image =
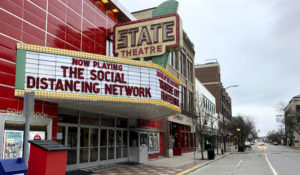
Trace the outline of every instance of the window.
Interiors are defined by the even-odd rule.
[[[176,52],[174,51],[172,52],[170,52],[169,55],[170,65],[175,68],[176,68]]]
[[[178,70],[181,74],[182,70],[182,54],[183,53],[179,52],[179,60],[178,64],[179,62]]]
[[[186,88],[184,86],[180,86],[182,87],[181,92],[181,101],[182,107],[181,108],[185,110],[186,110]]]
[[[190,61],[186,61],[188,62],[188,80],[192,82],[193,72],[192,63]]]
[[[189,93],[189,102],[188,100],[189,104],[189,111],[192,112],[193,112],[193,94],[190,90]]]
[[[149,151],[150,155],[152,153],[158,153],[160,151],[159,144],[159,133],[155,132],[150,132],[149,135]]]
[[[185,76],[186,76],[186,70],[185,65],[186,67],[185,62],[185,58],[186,58],[184,54],[182,52],[181,55],[181,62],[182,60],[181,67],[182,67],[181,70],[181,74]]]
[[[106,56],[114,56],[113,53],[113,43],[111,39],[109,38],[107,38],[106,41]]]
[[[121,118],[117,118],[116,125],[116,127],[121,128],[127,128],[128,127],[128,123],[127,119]]]
[[[296,114],[299,115],[300,115],[300,105],[296,105]]]
[[[188,108],[189,110],[191,105],[190,102],[190,97],[191,99],[190,93],[187,93],[187,102]]]

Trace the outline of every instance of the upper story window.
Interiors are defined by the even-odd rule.
[[[299,113],[300,113],[300,105],[296,105],[296,112]]]
[[[188,65],[188,71],[187,69],[188,75],[188,79],[191,83],[193,79],[193,68],[192,64],[189,60],[187,61]]]
[[[193,112],[194,107],[193,104],[194,106],[193,99],[193,94],[190,90],[189,93],[189,102],[188,100],[189,106],[189,111],[192,112]]]
[[[180,71],[182,75],[186,76],[186,64],[185,66],[186,57],[184,53],[179,54],[181,55],[181,71]]]
[[[176,69],[177,69],[177,64],[176,53],[177,52],[173,51],[169,53],[169,57],[170,65]]]
[[[183,86],[181,86],[181,101],[182,107],[180,107],[184,110],[186,110],[186,88]]]
[[[179,58],[178,65],[179,63],[178,68],[178,70],[181,74],[182,70],[182,52],[179,52]]]
[[[109,38],[107,38],[106,41],[106,56],[114,56],[113,53],[113,43],[111,39]]]

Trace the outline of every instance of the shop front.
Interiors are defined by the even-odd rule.
[[[196,144],[196,140],[195,129],[191,119],[185,116],[181,115],[177,114],[179,115],[175,115],[168,118],[169,123],[170,133],[169,137],[171,140],[171,147],[168,148],[172,148],[172,152],[174,156],[179,156],[185,153],[191,152],[195,150]]]
[[[44,102],[57,104],[57,116],[54,120],[48,119],[42,120],[52,122],[55,126],[56,141],[69,147],[67,163],[67,170],[75,169],[95,165],[130,161],[142,163],[148,160],[148,156],[161,153],[163,132],[160,129],[156,130],[140,127],[141,120],[150,121],[154,119],[172,115],[181,112],[180,108],[171,102],[162,98],[161,94],[170,93],[161,86],[161,81],[179,92],[179,88],[180,81],[160,66],[149,63],[127,60],[99,55],[85,53],[25,44],[18,44],[18,50],[15,95],[21,97],[27,92],[34,91],[36,99]],[[51,127],[46,127],[49,128],[46,134],[52,133]],[[174,98],[179,98],[172,94],[168,94]],[[52,139],[48,137],[45,139]]]
[[[166,155],[165,147],[166,127],[166,119],[164,119],[152,120],[152,121],[140,119],[138,121],[140,129],[141,130],[145,132],[147,134],[148,138],[147,143],[148,141],[148,157],[149,159],[158,158]]]
[[[103,164],[121,162],[128,161],[128,156],[128,119],[112,116],[102,115],[98,113],[92,113],[80,110],[72,110],[65,108],[59,108],[58,117],[57,142],[65,145],[69,147],[67,161],[68,169],[72,169],[99,164]]]

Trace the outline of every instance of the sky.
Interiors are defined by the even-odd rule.
[[[232,108],[233,116],[240,114],[252,117],[256,124],[256,128],[260,130],[259,136],[266,135],[268,131],[278,128],[280,124],[276,122],[276,115],[278,115],[276,108],[281,101],[287,104],[292,97],[300,94],[300,9],[300,0],[192,0],[177,0],[179,3],[179,15],[182,20],[184,29],[195,46],[195,64],[202,64],[210,61],[206,59],[212,59],[216,58],[221,67],[221,80],[224,87],[235,85],[239,85],[239,87],[231,88],[227,90],[232,100]],[[157,6],[165,0],[118,0],[129,12],[141,10]]]

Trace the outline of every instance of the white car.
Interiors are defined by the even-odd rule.
[[[247,141],[245,143],[245,147],[251,147],[251,143]]]

